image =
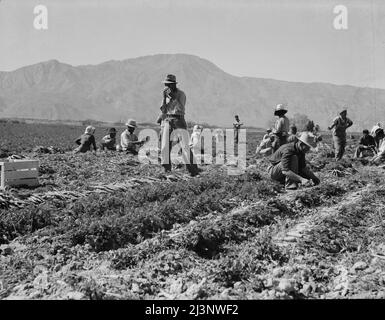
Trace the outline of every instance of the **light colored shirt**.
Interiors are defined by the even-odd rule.
[[[278,118],[275,124],[274,134],[278,134],[283,136],[287,136],[290,129],[290,123],[289,119],[285,116]]]
[[[333,131],[332,131],[334,136],[336,136],[341,137],[346,136],[346,129],[352,125],[354,123],[348,118],[347,117],[344,121],[340,115],[333,120],[333,123],[331,127]]]
[[[136,145],[132,143],[138,141],[138,137],[133,133],[130,133],[127,128],[126,130],[122,132],[121,137],[121,146],[123,151],[132,150],[136,150]]]
[[[184,92],[178,88],[177,88],[176,92],[172,93],[173,97],[171,98],[168,94],[166,98],[162,103],[161,109],[164,110],[164,113],[170,115],[184,115],[185,113],[186,96]]]

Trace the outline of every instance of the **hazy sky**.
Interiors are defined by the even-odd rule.
[[[109,60],[118,60],[159,53],[185,53],[197,55],[211,61],[232,75],[271,78],[294,81],[315,82],[326,82],[385,88],[385,0],[340,0],[336,1],[322,0],[251,0],[83,0],[0,0],[0,70],[7,71],[45,60],[54,59],[74,65],[95,64]],[[48,30],[35,30],[33,26],[33,9],[38,3],[48,7]],[[337,5],[345,5],[348,10],[348,30],[335,30],[333,26],[334,15],[333,8]]]

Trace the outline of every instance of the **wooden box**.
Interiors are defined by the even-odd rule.
[[[0,162],[1,182],[0,189],[3,189],[7,186],[18,186],[22,185],[31,186],[35,186],[39,185],[38,177],[39,173],[39,160],[6,160]]]

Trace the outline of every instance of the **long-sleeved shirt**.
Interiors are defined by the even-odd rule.
[[[295,142],[291,142],[293,143],[288,143],[281,146],[278,149],[270,158],[270,161],[272,165],[276,165],[281,162],[282,171],[288,171],[292,169],[290,167],[291,157],[295,155],[298,157],[298,170],[301,171],[301,170],[306,168],[306,164],[305,153],[299,150],[297,147]]]
[[[121,133],[121,146],[123,151],[129,151],[131,150],[136,151],[136,144],[131,143],[133,142],[137,142],[138,141],[138,137],[133,133],[130,133],[127,129]]]
[[[84,134],[79,137],[79,138],[75,140],[76,144],[80,145],[75,149],[76,154],[77,152],[81,152],[83,153],[91,150],[91,146],[93,146],[94,150],[96,150],[96,145],[95,138],[93,135],[89,134]]]
[[[278,118],[275,124],[275,129],[274,127],[273,133],[282,136],[287,136],[290,128],[290,123],[289,119],[285,116]]]
[[[184,92],[178,88],[177,88],[175,92],[169,93],[167,94],[166,98],[163,99],[161,109],[163,113],[170,115],[179,115],[183,116],[185,113],[186,96]]]
[[[353,122],[348,118],[345,119],[345,120],[340,116],[339,116],[334,119],[332,124],[330,128],[331,128],[334,136],[342,137],[346,137],[346,129],[351,126],[352,126]]]

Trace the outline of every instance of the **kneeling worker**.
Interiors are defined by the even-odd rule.
[[[122,132],[121,137],[121,147],[122,151],[136,155],[138,154],[137,147],[141,147],[147,140],[139,141],[137,136],[134,132],[137,127],[136,121],[132,119],[128,119],[126,123],[127,129]]]
[[[269,166],[268,171],[272,179],[285,184],[285,189],[289,190],[293,190],[297,189],[299,183],[305,184],[308,180],[312,180],[315,185],[318,185],[320,182],[319,178],[306,166],[305,154],[310,151],[310,149],[315,147],[314,137],[311,133],[303,132],[296,142],[293,142],[282,145],[270,158],[271,165]]]

